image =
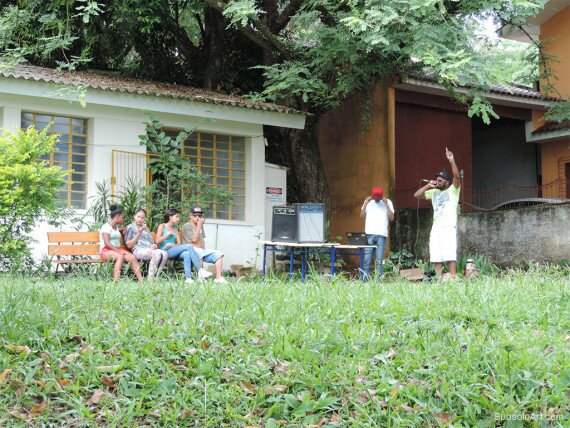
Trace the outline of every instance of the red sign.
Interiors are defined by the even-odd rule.
[[[283,189],[282,188],[272,187],[266,187],[266,194],[271,195],[280,195],[283,193]]]

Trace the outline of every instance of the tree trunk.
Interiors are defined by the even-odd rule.
[[[217,11],[208,7],[205,11],[205,36],[204,45],[207,55],[207,66],[204,75],[204,83],[203,88],[211,90],[217,90],[217,87],[220,82],[220,72],[224,58],[224,45],[225,29],[227,25],[227,20]]]
[[[327,212],[330,208],[330,195],[324,169],[321,160],[317,137],[315,133],[315,129],[319,118],[313,116],[308,118],[304,129],[295,129],[266,127],[265,131],[268,142],[268,146],[266,150],[266,158],[268,162],[288,167],[287,182],[287,188],[288,202],[321,202],[326,204]]]

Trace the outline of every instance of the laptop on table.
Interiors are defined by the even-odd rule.
[[[368,245],[368,243],[366,233],[362,232],[348,232],[346,233],[349,245]]]

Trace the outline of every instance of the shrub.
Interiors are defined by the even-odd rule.
[[[48,167],[42,157],[50,153],[53,149],[57,140],[57,136],[48,136],[45,130],[41,132],[31,128],[13,133],[3,130],[0,136],[0,270],[13,270],[19,268],[24,263],[30,261],[30,252],[29,248],[30,238],[26,235],[31,232],[36,222],[43,217],[50,219],[56,218],[58,209],[55,203],[58,191],[64,183],[65,173],[58,167]]]
[[[102,182],[95,183],[96,189],[96,194],[91,197],[92,201],[90,208],[84,218],[93,221],[81,222],[91,230],[98,230],[103,224],[109,220],[110,205],[115,204],[123,209],[127,223],[130,222],[136,210],[140,208],[144,208],[147,204],[146,199],[145,187],[139,182],[135,182],[132,178],[127,178],[124,186],[119,187],[117,194],[113,195],[111,189],[109,181],[104,179]]]
[[[400,270],[413,268],[418,266],[418,262],[412,253],[405,249],[400,250],[402,251],[394,252],[390,252],[389,256],[384,260],[384,271],[386,274],[391,273],[395,273],[397,274]]]

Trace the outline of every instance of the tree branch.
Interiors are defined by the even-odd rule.
[[[199,14],[195,14],[195,18],[197,22],[200,29],[202,40],[205,40],[206,38],[205,26],[204,25]]]
[[[238,22],[235,27],[240,31],[254,43],[264,49],[273,50],[277,51],[285,58],[291,58],[291,53],[287,46],[262,22],[258,18],[253,18],[250,20],[252,27],[240,25]],[[205,0],[206,4],[223,14],[226,4],[220,0]]]
[[[316,9],[319,13],[321,21],[327,26],[332,27],[333,27],[339,24],[337,20],[323,5],[316,7]]]
[[[175,37],[177,41],[177,45],[186,59],[190,59],[200,54],[200,49],[194,45],[194,44],[190,39],[184,28],[177,24],[169,14],[166,14],[164,21],[163,21],[166,27]]]
[[[291,0],[288,4],[272,25],[271,28],[274,33],[277,34],[284,29],[291,19],[300,9],[304,2],[304,0]]]

